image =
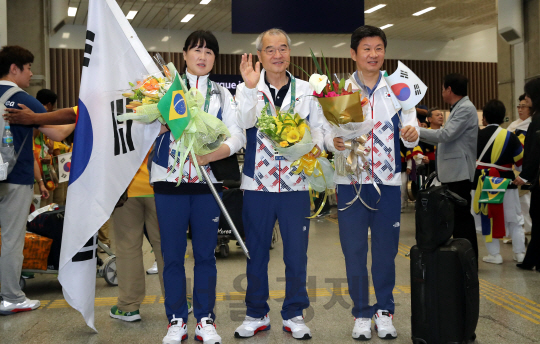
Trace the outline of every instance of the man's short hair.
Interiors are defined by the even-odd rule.
[[[431,118],[434,111],[436,111],[440,109],[437,107],[432,107],[434,108],[430,108],[427,113],[426,117],[429,118]]]
[[[523,94],[519,96],[519,100],[520,102],[524,100],[525,100],[525,98],[526,94]]]
[[[203,30],[198,30],[191,33],[187,38],[184,45],[183,50],[185,52],[195,47],[203,48],[205,46],[213,52],[216,58],[218,57],[219,53],[219,47],[218,42],[216,38],[212,32]]]
[[[351,38],[351,43],[350,48],[356,51],[361,40],[367,37],[380,37],[384,44],[385,50],[387,46],[387,39],[384,31],[377,27],[372,26],[368,25],[365,25],[358,28],[352,33]]]
[[[44,105],[49,104],[53,105],[56,103],[57,99],[57,94],[52,91],[53,90],[46,89],[43,89],[39,90],[36,96],[36,98],[40,103]]]
[[[503,124],[506,113],[506,109],[503,103],[499,100],[493,99],[494,100],[489,100],[486,104],[483,109],[483,116],[488,124]]]
[[[257,51],[262,51],[263,47],[262,45],[262,41],[265,35],[283,35],[285,36],[287,40],[287,44],[290,49],[291,45],[291,40],[287,33],[284,31],[280,29],[276,28],[273,28],[266,31],[265,31],[258,36],[255,42],[256,47]]]
[[[445,76],[444,81],[444,88],[446,89],[450,86],[452,91],[455,95],[462,96],[467,96],[467,85],[469,81],[467,77],[461,74],[457,73],[453,73]]]
[[[9,72],[11,65],[14,64],[22,71],[24,69],[24,65],[29,63],[33,63],[34,59],[34,55],[28,50],[19,46],[4,46],[0,51],[0,77],[6,76]]]

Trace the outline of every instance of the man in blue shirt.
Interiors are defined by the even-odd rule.
[[[33,194],[34,172],[34,159],[32,145],[33,138],[32,134],[34,127],[23,125],[11,125],[15,152],[21,152],[16,163],[6,180],[0,182],[0,219],[1,235],[0,282],[1,286],[0,295],[2,299],[0,306],[0,314],[7,315],[37,309],[40,305],[40,301],[27,299],[19,284],[23,260],[23,252],[26,222]],[[4,46],[0,52],[0,97],[8,90],[14,87],[25,88],[29,86],[32,75],[31,67],[34,57],[30,51],[18,46]],[[46,112],[45,108],[33,97],[21,90],[9,98],[4,105],[8,108],[21,108],[20,105],[24,105],[36,113]],[[69,134],[69,129],[62,127],[51,127],[44,126],[37,128],[42,132],[55,140],[61,140]]]

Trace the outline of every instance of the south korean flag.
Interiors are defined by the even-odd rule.
[[[398,66],[396,71],[391,76],[385,76],[385,79],[403,110],[408,110],[414,108],[422,100],[425,95],[428,87],[420,80],[416,74],[400,61],[398,61]]]

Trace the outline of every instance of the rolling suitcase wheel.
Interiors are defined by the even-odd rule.
[[[220,256],[223,258],[227,258],[229,254],[229,248],[228,244],[224,244],[219,247]]]
[[[103,265],[101,272],[102,277],[103,277],[108,284],[112,286],[117,286],[118,284],[117,271],[116,260],[116,256],[113,255],[106,258]]]

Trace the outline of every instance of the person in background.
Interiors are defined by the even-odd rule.
[[[0,293],[0,314],[9,315],[19,312],[35,310],[40,306],[40,301],[28,299],[19,284],[22,268],[26,223],[32,199],[34,178],[34,161],[32,145],[33,126],[10,124],[15,152],[21,152],[12,170],[5,181],[0,181],[0,220],[1,234],[0,279],[1,288]],[[30,86],[30,81],[33,74],[31,68],[34,58],[33,54],[28,50],[19,46],[4,46],[0,51],[0,97],[13,87],[26,88]],[[37,113],[45,113],[45,108],[33,97],[21,91],[12,95],[4,104],[6,108],[13,108],[26,107]],[[64,126],[52,127],[42,126],[37,129],[43,133],[58,140],[62,140],[72,132]]]
[[[427,168],[427,176],[436,171],[436,145],[427,142],[421,141],[419,143],[425,157],[423,161]],[[436,107],[435,107],[428,110],[426,119],[428,124],[428,128],[436,130],[441,128],[443,123],[444,119],[443,113]],[[439,179],[434,180],[440,185]]]
[[[519,103],[517,107],[519,118],[508,126],[507,130],[516,134],[523,146],[524,144],[527,131],[531,121],[531,107],[527,103],[525,99],[525,94],[522,94],[519,98]],[[520,201],[522,213],[524,220],[524,228],[525,234],[529,234],[531,231],[532,221],[529,214],[530,208],[531,195],[529,190],[524,190],[520,188]]]
[[[522,163],[523,151],[522,145],[516,135],[507,130],[500,127],[504,120],[506,113],[505,105],[500,100],[489,100],[483,108],[483,123],[486,127],[478,132],[477,165],[471,196],[474,201],[471,207],[477,231],[487,233],[490,228],[506,226],[506,236],[511,237],[514,252],[513,259],[519,263],[523,261],[525,254],[525,238],[523,228],[523,218],[519,201],[519,193],[516,185],[509,185],[504,195],[504,200],[502,205],[504,217],[504,222],[496,216],[489,223],[483,222],[480,213],[476,213],[480,206],[477,201],[482,189],[483,183],[478,181],[482,175],[498,177],[514,180],[513,166],[519,167]],[[500,253],[500,247],[499,240],[490,238],[484,235],[485,244],[489,254],[482,259],[485,263],[502,264],[503,259]],[[486,207],[496,207],[496,205],[489,205]],[[493,137],[493,143],[489,143]],[[494,229],[491,233],[493,236]]]
[[[520,269],[531,270],[535,268],[540,272],[540,187],[539,182],[540,148],[540,139],[537,134],[540,129],[540,78],[536,78],[526,83],[525,88],[525,105],[529,106],[531,110],[531,122],[528,128],[524,146],[524,153],[522,170],[520,174],[514,181],[515,185],[521,186],[526,183],[530,183],[531,194],[530,213],[532,221],[531,234],[531,240],[527,248],[526,254],[522,263],[516,264]]]
[[[420,137],[423,141],[437,145],[436,163],[439,181],[444,185],[448,185],[449,189],[468,201],[466,206],[455,205],[454,210],[455,225],[453,234],[453,238],[464,238],[469,240],[478,259],[478,246],[474,219],[470,211],[471,197],[471,183],[474,179],[478,131],[478,115],[475,107],[467,95],[467,87],[469,80],[463,75],[455,73],[444,76],[442,91],[443,100],[450,105],[451,112],[444,127],[437,129],[430,129],[420,128]]]

